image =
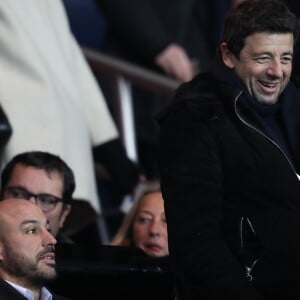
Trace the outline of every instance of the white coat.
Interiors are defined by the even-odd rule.
[[[3,165],[17,153],[34,150],[48,151],[60,156],[74,171],[76,183],[75,197],[88,200],[97,212],[101,211],[100,204],[97,193],[92,155],[92,146],[104,143],[118,137],[118,132],[108,109],[103,95],[70,30],[66,14],[63,5],[60,0],[0,0],[0,102],[12,125],[13,133],[3,153]]]

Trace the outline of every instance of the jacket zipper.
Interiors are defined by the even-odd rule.
[[[252,224],[249,218],[247,218],[241,217],[240,226],[240,232],[241,250],[244,246],[243,239],[243,224],[245,218],[253,234],[256,235],[256,233]],[[249,266],[245,265],[246,271],[246,276],[250,282],[251,281],[253,280],[253,277],[251,273],[254,267],[258,261],[258,258],[256,258],[253,263]]]
[[[266,135],[260,130],[255,127],[242,118],[242,117],[239,113],[237,107],[237,102],[243,92],[244,91],[240,91],[234,100],[234,110],[236,114],[242,123],[251,128],[263,136],[269,141],[276,147],[277,147],[282,154],[286,159],[291,167],[293,171],[296,175],[298,179],[299,181],[300,179],[300,175],[298,174],[297,173],[293,165],[290,160],[278,144]]]

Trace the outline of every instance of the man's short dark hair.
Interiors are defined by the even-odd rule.
[[[242,50],[245,44],[245,39],[252,34],[265,32],[272,33],[292,33],[294,37],[294,46],[298,38],[299,24],[295,15],[291,12],[283,1],[277,0],[246,0],[238,5],[237,7],[232,9],[228,14],[225,20],[223,28],[221,42],[226,42],[229,50],[238,58],[241,50]]]
[[[53,172],[57,172],[62,176],[63,180],[63,199],[64,203],[68,203],[72,200],[72,196],[75,189],[75,180],[73,172],[69,166],[58,156],[47,152],[37,151],[31,151],[29,152],[25,152],[18,154],[11,159],[4,168],[2,172],[1,179],[1,199],[3,196],[3,194],[12,174],[13,171],[16,165],[20,164],[24,166],[32,167],[37,169],[42,170],[49,174]]]

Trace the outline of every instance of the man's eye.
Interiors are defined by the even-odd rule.
[[[10,193],[11,195],[17,198],[27,198],[28,194],[27,196],[27,193],[21,190],[11,190]]]
[[[54,198],[50,196],[46,195],[40,195],[39,198],[40,201],[46,204],[56,204],[57,200]]]
[[[18,191],[11,191],[11,193],[13,196],[17,196],[16,197],[21,195],[22,193]]]
[[[262,56],[260,57],[259,57],[255,60],[259,63],[264,63],[268,61],[269,60],[269,56]]]
[[[288,64],[292,62],[292,57],[290,56],[285,56],[281,58],[281,63],[284,64]]]
[[[36,234],[37,230],[37,228],[31,228],[26,231],[28,234]]]

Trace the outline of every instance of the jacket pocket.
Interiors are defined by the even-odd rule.
[[[253,281],[253,275],[252,273],[254,268],[259,261],[262,256],[263,248],[258,238],[254,227],[249,217],[241,217],[240,224],[240,230],[239,228],[240,235],[240,251],[239,258],[241,262],[245,269],[245,274],[249,281]]]

